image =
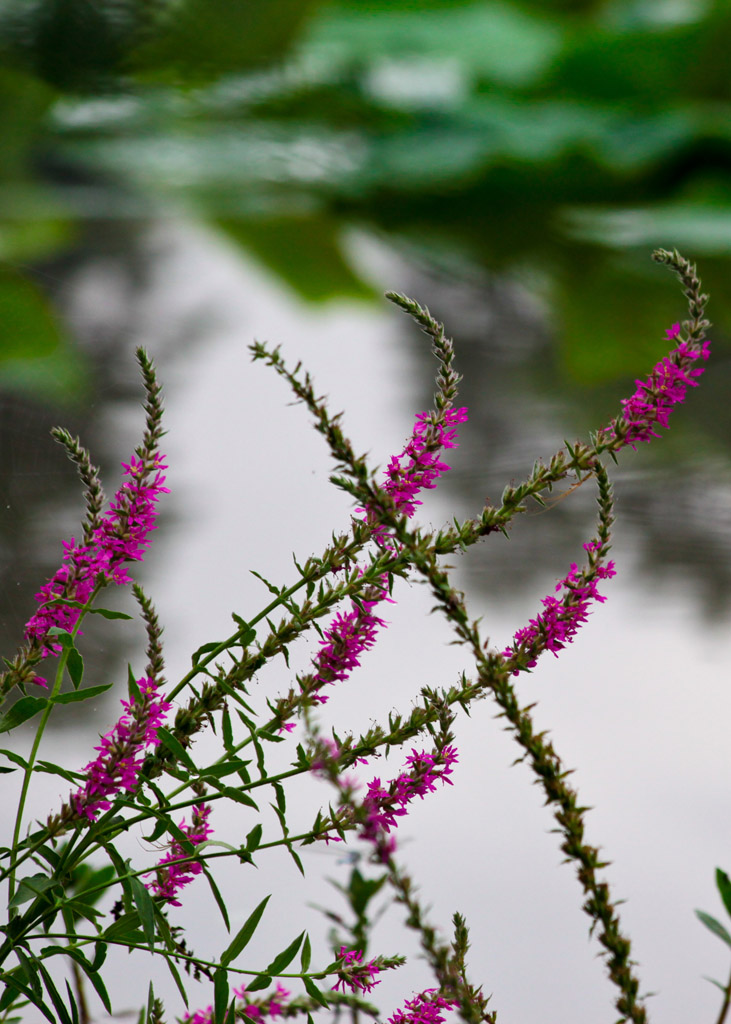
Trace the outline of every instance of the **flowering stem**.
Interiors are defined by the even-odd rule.
[[[21,830],[25,804],[36,759],[43,735],[54,706],[54,699],[60,692],[69,651],[68,647],[64,646],[59,658],[53,688],[42,714],[34,739],[25,770],[18,805],[13,835],[11,861],[8,872],[8,884],[9,902],[12,898],[15,890],[15,872],[18,861],[16,856]],[[75,637],[86,613],[83,610],[70,636]],[[96,592],[96,588],[89,600],[89,605]],[[10,914],[18,912],[11,909]]]

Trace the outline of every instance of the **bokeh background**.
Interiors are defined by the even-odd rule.
[[[167,393],[171,497],[143,577],[167,627],[169,678],[181,675],[195,646],[229,632],[230,611],[250,617],[267,599],[251,568],[282,584],[291,578],[291,556],[315,554],[348,519],[351,507],[328,483],[329,462],[303,411],[246,351],[254,337],[280,345],[289,361],[303,360],[345,419],[355,444],[382,466],[409,434],[415,411],[429,407],[433,367],[425,339],[381,297],[391,287],[425,302],[455,338],[469,418],[450,473],[422,509],[425,523],[473,514],[564,443],[604,424],[665,350],[664,329],[685,315],[679,287],[649,256],[654,246],[677,247],[697,262],[712,304],[714,358],[665,437],[623,457],[616,472],[618,578],[573,647],[520,683],[593,810],[589,840],[603,846],[636,955],[654,1021],[714,1020],[720,995],[701,976],[727,977],[725,950],[693,917],[694,906],[716,913],[713,869],[730,869],[728,755],[731,564],[731,71],[731,10],[726,0],[382,0],[3,0],[0,4],[0,628],[4,651],[13,652],[38,586],[58,565],[61,538],[78,531],[80,488],[47,430],[62,421],[92,449],[112,490],[142,426],[133,348],[144,343],[158,363]],[[610,1018],[612,996],[539,793],[486,702],[457,724],[461,761],[454,787],[414,811],[403,827],[403,851],[444,929],[459,908],[473,928],[472,975],[492,993],[500,1021],[577,1024]],[[581,491],[454,561],[459,580],[496,645],[503,647],[578,556],[591,530],[593,495]],[[381,645],[329,705],[322,724],[348,730],[409,704],[421,685],[449,685],[466,664],[419,586],[403,586]],[[231,870],[234,926],[274,889],[260,955],[269,959],[303,926],[325,941],[326,924],[309,903],[338,905],[324,877],[345,881],[351,866],[332,848],[308,853],[305,888],[285,859],[250,875]],[[373,950],[410,953],[409,966],[380,986],[383,1018],[430,979],[394,908],[379,921]],[[87,630],[87,669],[96,682],[125,678],[127,659],[142,670],[141,631],[118,625]],[[46,751],[77,768],[118,712],[114,698],[58,722]],[[196,887],[175,919],[192,927],[201,953],[221,938],[213,901]],[[141,1006],[147,976],[120,956],[114,994],[119,1011]],[[304,785],[292,811],[308,823],[329,792]],[[33,797],[40,816],[64,794],[51,776]],[[284,664],[257,682],[260,699],[288,685]],[[156,974],[171,1019],[184,1011],[169,978]],[[217,823],[218,835],[235,843],[252,825],[244,820]],[[154,861],[156,854],[134,836],[129,855]],[[317,644],[305,639],[292,665],[305,665]]]

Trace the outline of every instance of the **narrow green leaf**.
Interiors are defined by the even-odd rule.
[[[82,773],[69,771],[50,762],[39,760],[36,764],[35,770],[42,773],[46,773],[60,776],[73,785],[76,785],[86,777]]]
[[[189,1004],[186,991],[183,985],[181,977],[174,963],[170,957],[166,955],[164,955],[167,964],[171,974],[187,1008]]]
[[[723,925],[710,915],[700,910],[695,910],[696,915],[699,919],[709,930],[715,934],[731,947],[731,936]]]
[[[221,778],[234,773],[245,767],[251,762],[238,759],[234,759],[223,763],[213,764],[205,768],[200,769],[199,773],[202,777],[209,778]]]
[[[226,786],[222,786],[219,791],[233,801],[254,809],[259,810],[257,803],[246,793],[242,790]]]
[[[69,649],[66,663],[66,667],[74,689],[78,689],[83,679],[84,667],[83,659],[80,653],[75,646]]]
[[[7,732],[27,721],[43,710],[48,702],[48,698],[26,696],[19,699],[5,714],[0,717],[0,733]]]
[[[158,726],[157,731],[158,740],[173,753],[176,758],[188,767],[190,771],[197,774],[198,770],[187,752],[178,739],[171,734],[165,727]]]
[[[28,762],[19,754],[14,751],[6,749],[0,749],[0,754],[4,755],[12,762],[24,769],[28,769]]]
[[[132,666],[128,663],[128,693],[130,701],[134,703],[141,699],[141,692],[133,671]]]
[[[305,937],[300,959],[301,972],[306,973],[310,965],[311,959],[311,946],[308,933],[305,933]]]
[[[115,619],[132,620],[133,616],[124,612],[102,608],[91,608],[89,610],[90,614],[100,615],[106,619],[115,620]]]
[[[110,689],[115,684],[105,684],[97,686],[89,687],[84,689],[60,694],[53,699],[53,704],[60,704],[64,705],[83,701],[94,698]]]
[[[0,767],[0,774],[4,774],[11,773],[17,770],[16,768],[2,767]]]
[[[203,872],[206,877],[222,917],[227,932],[230,932],[230,923],[226,906],[222,896],[214,879],[206,865],[202,863]]]
[[[73,1024],[72,1019],[67,1010],[62,998],[55,985],[48,971],[40,960],[36,964],[38,972],[41,974],[47,992],[55,1008],[60,1019],[61,1024]]]
[[[225,1019],[228,1007],[229,992],[228,973],[225,968],[220,967],[215,971],[214,978],[214,1020],[215,1024],[225,1024]]]
[[[234,747],[233,732],[230,713],[228,707],[224,707],[222,715],[222,732],[224,747],[227,753],[231,755]]]
[[[324,993],[317,987],[309,976],[305,975],[302,978],[303,983],[307,993],[321,1005],[325,1008],[329,1008],[329,1003]]]
[[[718,867],[716,870],[716,884],[727,912],[731,915],[731,880],[727,874]]]
[[[151,951],[153,951],[156,936],[154,923],[155,917],[153,900],[148,890],[138,877],[131,877],[130,882],[134,902],[139,914],[143,929]]]
[[[42,994],[42,987],[38,975],[38,963],[35,957],[26,954],[25,950],[21,946],[16,946],[14,951],[19,961],[26,979],[35,994],[40,998]]]
[[[263,914],[271,894],[263,899],[252,913],[222,955],[220,961],[222,966],[227,966],[241,953],[248,943],[253,935]]]
[[[304,931],[284,950],[278,954],[266,969],[266,973],[272,975],[279,975],[292,962],[298,951],[305,935]]]

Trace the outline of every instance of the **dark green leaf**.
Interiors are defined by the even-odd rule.
[[[208,642],[197,649],[192,656],[192,663],[194,667],[198,664],[199,660],[206,654],[220,647],[225,647],[225,643],[218,641],[214,642]]]
[[[308,933],[305,937],[300,959],[301,971],[305,974],[310,966],[311,958],[311,946]]]
[[[44,773],[56,775],[60,776],[73,785],[76,785],[86,777],[82,773],[69,771],[50,762],[39,760],[36,764],[35,770]]]
[[[106,619],[115,620],[119,619],[126,620],[132,620],[133,616],[123,612],[104,608],[93,608],[89,610],[91,614],[100,615]]]
[[[134,703],[141,699],[141,691],[133,672],[132,666],[128,664],[128,682],[127,680],[129,700]]]
[[[264,912],[270,896],[269,894],[254,910],[222,955],[220,961],[222,966],[228,966],[244,949],[252,937]]]
[[[716,870],[716,884],[727,912],[731,915],[731,880],[727,874],[718,867]]]
[[[309,976],[305,975],[302,978],[303,983],[307,993],[321,1005],[325,1008],[329,1008],[329,1004],[327,998],[323,992],[317,987]]]
[[[234,744],[232,726],[230,714],[228,707],[224,707],[222,715],[222,732],[224,747],[227,753],[231,756]]]
[[[298,951],[305,935],[304,931],[284,950],[278,954],[266,969],[266,972],[271,975],[279,975],[292,962]]]
[[[148,890],[138,877],[130,877],[130,883],[134,902],[139,914],[143,929],[152,952],[155,941],[155,906]]]
[[[263,832],[263,828],[261,824],[257,824],[246,836],[246,848],[248,852],[252,852],[258,848],[260,844]]]
[[[215,1024],[225,1024],[225,1018],[228,1007],[229,992],[228,973],[223,967],[219,967],[215,972],[214,977],[214,1020]]]
[[[159,726],[157,729],[158,740],[181,762],[186,765],[191,772],[197,773],[198,770],[187,752],[178,739],[171,734],[165,727]]]
[[[0,733],[7,732],[27,721],[43,710],[48,702],[48,698],[26,696],[19,699],[5,714],[0,717]]]
[[[20,880],[18,887],[12,899],[8,905],[11,908],[17,907],[36,898],[37,896],[41,895],[55,884],[55,880],[44,874],[36,874]]]
[[[205,768],[200,769],[199,773],[201,777],[221,778],[238,771],[241,767],[245,767],[251,762],[235,759],[223,763],[211,765]]]
[[[53,698],[53,703],[62,705],[80,702],[97,697],[111,688],[115,684],[104,684],[98,686],[90,687],[72,692],[62,693]]]
[[[731,947],[731,936],[723,925],[710,915],[707,914],[702,911],[696,910],[696,915],[699,919],[709,930],[715,934]]]
[[[255,809],[258,810],[258,806],[255,801],[242,790],[231,788],[233,787],[224,786],[219,788],[219,792],[223,793],[228,798],[236,802]]]
[[[68,652],[66,666],[70,678],[75,689],[78,689],[83,679],[84,667],[83,659],[76,647],[71,647]]]
[[[73,1024],[72,1019],[48,971],[42,963],[43,962],[37,961],[37,968],[43,979],[44,985],[60,1019],[61,1024]]]
[[[204,862],[202,865],[203,872],[207,879],[224,922],[227,932],[230,932],[230,923],[226,906],[222,896],[217,886],[213,877]]]
[[[58,1024],[57,1019],[53,1011],[38,997],[28,988],[19,981],[15,970],[8,972],[3,972],[0,976],[0,980],[15,991],[19,992],[41,1011],[51,1024]],[[8,995],[7,989],[0,1000],[0,1009],[8,1005],[12,1002],[14,997],[11,992],[6,1002]]]
[[[248,992],[261,990],[269,987],[273,980],[271,976],[267,974],[261,974],[256,976],[254,980],[246,986]]]
[[[187,1008],[188,1004],[187,994],[184,987],[179,973],[173,961],[169,956],[165,955],[165,959],[171,974]]]
[[[15,752],[7,749],[0,749],[0,753],[5,755],[10,761],[16,764],[23,769],[27,769],[28,763],[22,756]]]

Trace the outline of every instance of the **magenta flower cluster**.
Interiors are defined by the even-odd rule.
[[[353,603],[350,612],[336,614],[326,630],[316,660],[317,671],[315,679],[319,685],[331,684],[347,679],[351,672],[360,665],[360,658],[363,652],[371,648],[376,641],[378,628],[386,625],[383,619],[373,614],[373,609],[383,600],[392,601],[386,595],[385,587],[386,581],[382,578],[380,591],[374,588],[374,596],[369,600],[362,600],[359,606]],[[316,703],[325,704],[329,698],[325,695],[318,693],[312,696]]]
[[[381,981],[377,977],[379,970],[374,960],[363,964],[362,959],[363,955],[362,951],[353,950],[349,951],[343,945],[338,955],[343,960],[338,970],[338,980],[332,989],[345,991],[346,986],[356,993],[368,993]]]
[[[392,457],[387,468],[383,488],[391,497],[398,512],[410,518],[414,515],[417,505],[423,504],[415,497],[421,490],[434,488],[439,477],[451,467],[439,460],[439,449],[449,449],[458,447],[456,426],[468,420],[468,412],[465,406],[458,409],[446,409],[437,423],[433,422],[433,413],[423,412],[417,414],[411,438],[400,455]],[[374,533],[377,540],[382,543],[386,534],[386,527],[378,522],[378,509],[366,508],[368,521],[375,526]]]
[[[95,821],[99,812],[111,806],[110,800],[121,792],[131,792],[135,789],[147,747],[157,744],[157,731],[171,705],[157,696],[157,684],[152,678],[143,678],[137,681],[141,696],[136,702],[126,701],[121,702],[125,711],[113,728],[101,738],[101,744],[93,749],[98,750],[98,757],[84,768],[86,782],[83,788],[71,795],[70,801],[73,811],[91,821]]]
[[[533,651],[532,658],[522,667],[531,668],[536,665],[538,656],[543,649],[549,649],[556,657],[566,644],[572,642],[580,626],[587,621],[592,601],[604,602],[606,598],[597,592],[598,580],[611,578],[616,575],[615,564],[611,559],[606,566],[598,565],[593,568],[592,575],[588,577],[573,562],[567,576],[558,582],[555,588],[557,592],[563,589],[564,593],[560,599],[550,594],[541,600],[545,610],[515,633],[512,646],[502,652],[502,657],[509,658],[519,651]],[[582,545],[589,552],[597,550],[600,546],[595,540]],[[516,669],[512,674],[517,675],[521,669]]]
[[[177,897],[178,892],[204,870],[200,861],[188,859],[190,856],[177,839],[173,839],[168,852],[157,864],[155,881],[146,884],[155,897],[159,897],[165,902],[177,907],[182,906]],[[202,803],[193,807],[192,822],[190,826],[183,820],[179,825],[181,830],[195,847],[209,838],[214,829],[207,823],[212,807]]]
[[[389,833],[398,826],[398,818],[407,815],[407,805],[417,796],[423,799],[426,792],[435,792],[437,781],[452,785],[450,776],[453,772],[453,765],[458,759],[457,749],[448,745],[436,754],[413,750],[406,760],[406,770],[384,787],[379,778],[375,778],[368,784],[367,793],[362,804],[365,811],[365,819],[359,836],[373,844],[381,860],[386,863],[396,850],[395,838]]]
[[[388,1020],[387,1024],[444,1024],[445,1018],[441,1011],[457,1009],[459,1004],[448,1000],[441,996],[431,994],[437,990],[428,989],[411,1000],[406,1000],[404,1010],[399,1009]]]
[[[38,644],[45,656],[60,652],[61,647],[48,633],[53,626],[71,632],[79,619],[81,609],[68,604],[54,603],[59,597],[85,605],[100,580],[121,585],[131,583],[130,577],[124,568],[124,562],[141,560],[150,543],[149,534],[154,529],[157,512],[156,504],[161,493],[169,493],[162,470],[167,468],[162,456],[155,454],[152,467],[146,468],[143,460],[133,457],[129,464],[122,464],[126,477],[87,545],[77,545],[74,539],[64,543],[63,564],[35,596],[41,607],[26,625],[25,638]],[[45,686],[46,681],[36,676],[35,683]]]
[[[237,1008],[237,1014],[242,1013],[252,1020],[259,1022],[267,1018],[275,1019],[281,1016],[283,1009],[290,998],[291,993],[278,982],[275,993],[266,999],[256,1003],[251,1003],[247,1001],[249,997],[245,985],[233,989],[234,995],[242,1002]],[[210,1004],[205,1010],[199,1010],[192,1014],[186,1015],[185,1020],[188,1024],[211,1024],[213,1016],[213,1008]]]
[[[685,399],[688,386],[698,386],[696,378],[704,372],[704,368],[692,366],[700,358],[707,360],[710,353],[710,341],[705,339],[700,349],[691,348],[686,341],[682,341],[656,365],[646,380],[636,380],[636,390],[630,398],[622,400],[623,414],[629,428],[624,438],[624,443],[633,447],[637,441],[649,442],[652,438],[660,436],[656,431],[656,427],[668,428],[670,414],[674,407]],[[676,323],[666,333],[669,340],[677,338],[680,332],[680,324]],[[614,426],[609,429],[614,434]]]

